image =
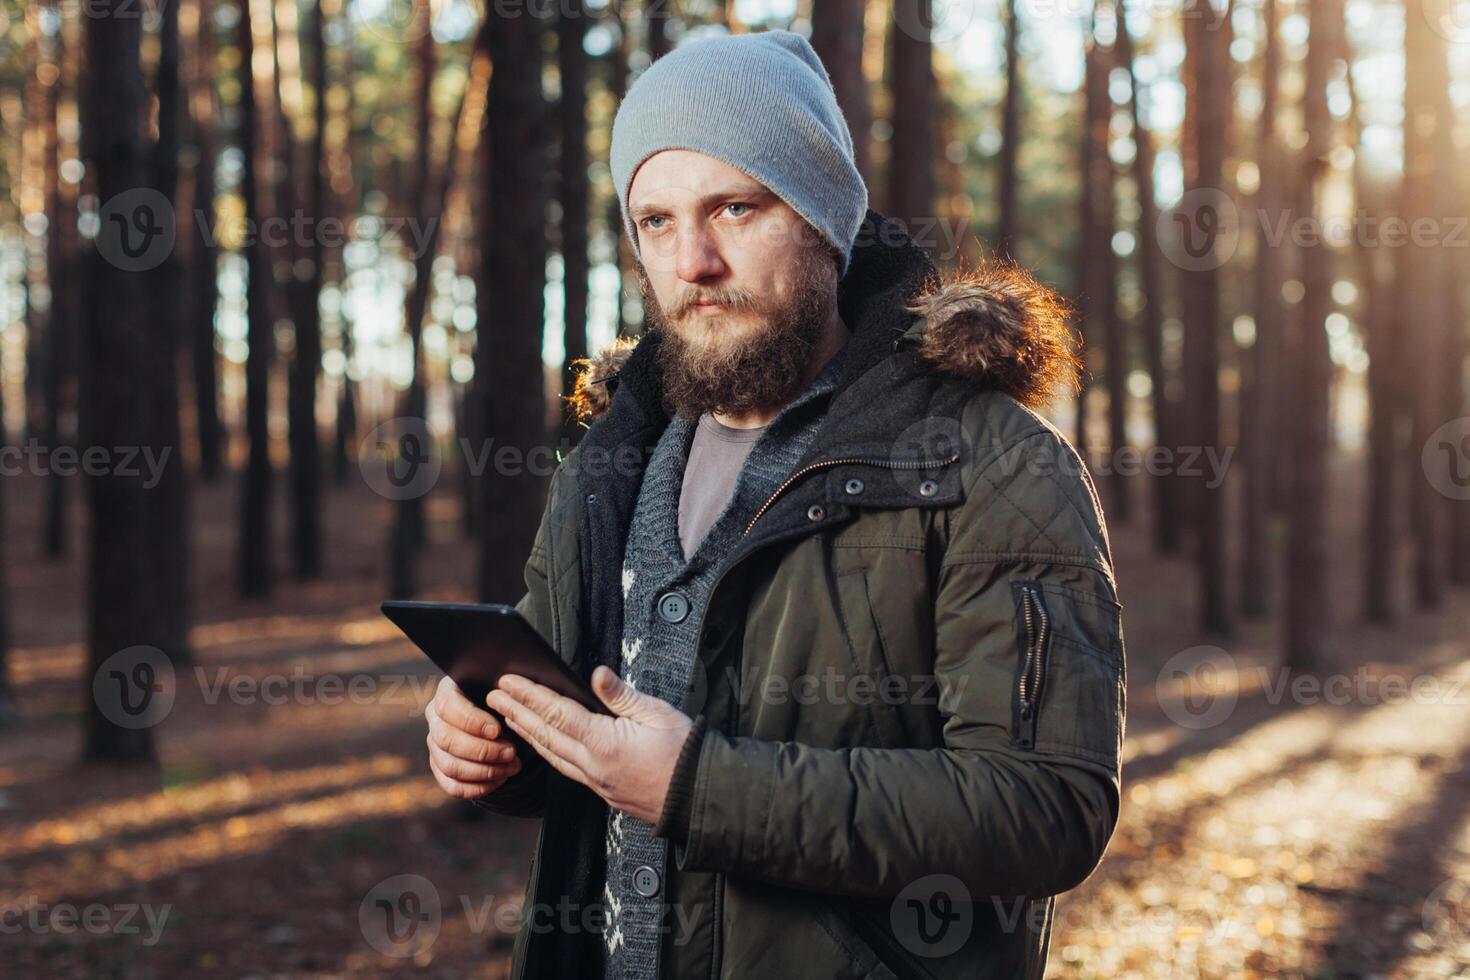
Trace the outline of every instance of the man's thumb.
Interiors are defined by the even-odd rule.
[[[599,698],[615,715],[626,716],[637,712],[646,696],[642,694],[620,678],[616,672],[605,666],[597,666],[591,678],[593,691]]]

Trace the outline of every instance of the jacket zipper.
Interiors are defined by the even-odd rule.
[[[1046,655],[1050,624],[1048,615],[1038,587],[1026,582],[1020,586],[1025,641],[1022,669],[1017,680],[1017,694],[1020,726],[1019,737],[1022,747],[1034,747],[1038,714],[1045,683]]]
[[[809,472],[826,467],[845,464],[865,464],[896,470],[924,469],[950,465],[959,459],[959,454],[955,453],[944,460],[895,461],[880,459],[850,457],[816,462],[801,468],[786,479],[764,502],[742,533],[742,541],[756,522],[782,493],[799,478]],[[713,925],[714,941],[711,976],[719,977],[723,952],[722,920],[723,890],[723,875],[716,874],[717,898]],[[694,634],[696,644],[703,637],[705,619],[719,585],[737,562],[728,562],[722,567],[711,585]]]

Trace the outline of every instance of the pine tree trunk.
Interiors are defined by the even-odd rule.
[[[188,587],[189,547],[188,492],[180,420],[178,369],[179,365],[181,303],[181,267],[177,249],[172,249],[153,272],[151,295],[157,343],[150,347],[150,362],[146,375],[159,439],[170,451],[160,470],[157,485],[149,495],[151,533],[150,556],[156,570],[152,577],[163,588],[159,625],[160,646],[179,664],[192,660],[188,637],[190,596]],[[183,107],[180,71],[180,44],[177,2],[160,6],[159,57],[155,72],[158,130],[151,161],[153,187],[174,204],[176,213]]]
[[[240,526],[238,584],[243,597],[268,596],[272,586],[270,505],[272,478],[268,421],[268,385],[274,353],[273,324],[269,306],[271,264],[259,235],[247,244],[247,342],[245,419],[249,454],[244,476]],[[246,218],[257,229],[263,216],[259,201],[257,158],[260,123],[259,102],[253,67],[254,49],[252,0],[241,0],[239,21],[241,122],[239,138],[242,164],[240,184]]]
[[[1400,538],[1397,501],[1402,443],[1404,397],[1397,386],[1399,346],[1393,342],[1393,324],[1379,261],[1381,249],[1361,244],[1354,249],[1366,350],[1369,357],[1367,383],[1370,414],[1368,429],[1368,489],[1363,541],[1364,549],[1362,571],[1364,617],[1370,622],[1386,624],[1397,618],[1397,590],[1400,574]],[[1351,100],[1355,153],[1353,168],[1355,207],[1370,216],[1381,214],[1381,196],[1371,194],[1363,152],[1364,115],[1351,71],[1345,76]],[[1343,51],[1344,58],[1351,60],[1352,51]]]
[[[564,326],[563,396],[574,390],[575,376],[571,365],[588,356],[588,318],[590,263],[588,227],[590,201],[589,196],[587,137],[587,102],[588,64],[584,44],[587,14],[581,0],[566,0],[558,19],[558,57],[561,79],[560,122],[560,194],[562,209],[560,235],[563,258]],[[583,430],[564,409],[558,416],[562,421],[561,436],[574,445]]]
[[[143,476],[122,471],[89,475],[88,636],[90,667],[84,674],[85,721],[83,751],[84,761],[149,762],[155,758],[151,726],[127,724],[134,708],[151,704],[159,659],[144,657],[151,670],[131,661],[118,671],[103,670],[110,657],[157,641],[158,607],[165,595],[150,556],[150,492]],[[87,252],[81,291],[86,303],[80,392],[83,446],[160,448],[151,397],[138,379],[146,377],[158,339],[149,301],[152,277],[111,252],[104,260],[100,238],[97,249]],[[98,200],[106,204],[149,184],[140,124],[146,100],[139,57],[141,20],[124,14],[125,0],[97,0],[85,22],[86,76],[82,101],[83,152]],[[120,237],[138,212],[125,209],[109,233]]]
[[[1287,518],[1287,582],[1285,600],[1285,665],[1300,672],[1320,669],[1328,663],[1325,641],[1330,625],[1327,573],[1330,558],[1327,544],[1329,412],[1331,369],[1324,321],[1332,309],[1332,256],[1327,245],[1323,241],[1302,250],[1300,268],[1305,295],[1296,316],[1289,321],[1287,337],[1288,376],[1293,379],[1286,418],[1292,468]],[[1337,0],[1322,0],[1311,9],[1305,73],[1304,112],[1307,140],[1302,159],[1303,179],[1299,188],[1298,213],[1318,221],[1322,215],[1320,193],[1331,145],[1332,120],[1327,104],[1328,67],[1335,52],[1340,10]]]
[[[1166,287],[1160,257],[1157,227],[1159,216],[1153,175],[1155,158],[1153,136],[1144,123],[1140,94],[1140,82],[1132,37],[1123,22],[1117,31],[1118,63],[1127,66],[1131,77],[1129,105],[1136,149],[1132,169],[1139,203],[1137,260],[1140,292],[1142,299],[1137,328],[1141,331],[1150,379],[1155,445],[1174,453],[1177,407],[1169,396],[1169,380],[1163,354],[1163,324]],[[1163,554],[1180,551],[1181,510],[1178,478],[1166,472],[1151,477],[1154,505],[1153,538],[1155,548]]]
[[[1273,227],[1281,211],[1279,177],[1285,167],[1276,130],[1276,111],[1280,69],[1280,47],[1278,37],[1277,0],[1265,0],[1262,81],[1262,106],[1257,125],[1257,163],[1260,176],[1255,208],[1268,220],[1258,223],[1252,285],[1255,341],[1243,357],[1240,408],[1241,443],[1245,466],[1245,488],[1241,520],[1240,601],[1243,616],[1255,618],[1268,614],[1274,579],[1269,543],[1272,474],[1281,457],[1274,451],[1278,444],[1273,421],[1279,417],[1276,402],[1280,383],[1276,353],[1281,325],[1281,271],[1286,240],[1272,247],[1260,230],[1268,224]]]
[[[60,425],[66,381],[74,374],[73,353],[77,311],[75,290],[62,286],[77,281],[77,228],[75,195],[69,192],[64,200],[60,178],[59,133],[62,88],[68,75],[65,69],[65,30],[58,30],[51,40],[51,63],[54,68],[53,82],[47,86],[44,110],[44,191],[47,204],[47,276],[52,288],[50,310],[42,344],[44,445],[55,448],[62,444]],[[47,491],[43,529],[43,553],[53,558],[66,554],[68,537],[67,504],[71,479],[52,468],[46,478]],[[59,0],[51,0],[50,6],[60,22]]]
[[[476,380],[484,422],[483,439],[523,447],[523,457],[548,438],[541,352],[544,324],[546,172],[550,161],[540,120],[546,114],[541,86],[541,22],[537,16],[491,13],[490,47],[493,72],[488,99],[490,224],[480,229],[484,288],[478,296]],[[545,478],[526,465],[500,474],[493,466],[479,477],[479,594],[486,601],[512,601],[524,591],[523,561],[531,546],[543,506]]]
[[[1229,97],[1225,86],[1228,19],[1217,26],[1208,25],[1204,17],[1185,18],[1186,57],[1193,73],[1194,168],[1186,168],[1186,188],[1208,197],[1222,193]],[[1219,372],[1220,291],[1218,261],[1185,271],[1186,320],[1185,337],[1186,403],[1193,420],[1194,447],[1201,452],[1219,454],[1221,422]],[[1197,562],[1199,573],[1199,607],[1202,630],[1217,636],[1227,636],[1231,628],[1225,569],[1225,487],[1206,487],[1204,475],[1194,479],[1189,498],[1192,524],[1197,530]]]
[[[1020,35],[1019,0],[1008,0],[1007,7],[1005,40],[1006,86],[1002,109],[1002,143],[998,164],[997,192],[999,199],[999,223],[994,244],[995,251],[1000,255],[1013,256],[1021,233],[1017,169],[1021,134],[1020,115],[1022,98],[1021,87],[1019,39]]]
[[[1101,215],[1102,171],[1106,166],[1108,113],[1107,72],[1095,35],[1097,10],[1095,3],[1084,30],[1083,114],[1078,162],[1079,192],[1078,252],[1077,259],[1079,326],[1082,340],[1081,357],[1089,362],[1088,349],[1106,327],[1107,261],[1103,250],[1110,247]],[[1085,369],[1077,399],[1075,443],[1084,460],[1089,456],[1088,407],[1092,379]]]
[[[194,217],[188,232],[193,236],[190,267],[189,312],[188,316],[200,475],[206,483],[218,482],[223,469],[224,435],[219,403],[218,358],[215,346],[215,312],[218,299],[218,244],[213,230],[217,227],[214,215],[217,111],[218,103],[214,87],[214,50],[212,20],[212,0],[197,0],[199,28],[195,45],[195,59],[192,127],[196,156],[192,193]]]
[[[813,0],[811,18],[811,44],[827,69],[832,81],[838,104],[846,119],[853,141],[857,168],[866,180],[871,178],[871,164],[868,142],[871,125],[867,85],[863,70],[864,32],[864,4],[855,0]]]
[[[1449,353],[1443,251],[1434,244],[1415,240],[1412,234],[1399,250],[1398,286],[1399,336],[1407,341],[1408,356],[1404,357],[1405,389],[1413,399],[1413,447],[1422,447],[1445,421],[1441,381],[1443,361]],[[1439,86],[1444,84],[1444,59],[1439,37],[1424,16],[1409,16],[1405,30],[1404,163],[1401,214],[1408,223],[1435,217],[1440,202],[1435,183],[1444,177],[1438,172],[1436,156],[1441,140],[1437,131],[1449,123],[1439,115]],[[1444,495],[1421,475],[1421,461],[1413,454],[1405,461],[1411,468],[1409,499],[1414,550],[1413,579],[1415,600],[1421,608],[1437,607],[1442,601],[1446,569],[1445,548],[1448,532]]]
[[[930,0],[895,0],[894,23],[890,32],[889,71],[892,96],[892,126],[887,193],[888,215],[912,231],[934,214],[935,182],[934,174],[936,86],[932,63],[933,51],[929,36],[933,21]]]
[[[324,132],[326,128],[327,50],[324,39],[325,15],[320,0],[311,4],[302,47],[311,59],[311,85],[316,94],[313,107],[313,134],[307,150],[305,189],[305,210],[313,224],[309,243],[297,243],[308,271],[305,276],[293,275],[291,286],[295,345],[288,382],[288,401],[293,555],[297,579],[310,580],[322,575],[322,529],[321,525],[322,461],[316,414],[316,407],[321,370],[322,346],[319,303],[325,259],[324,238],[320,224],[326,217]],[[290,155],[293,146],[288,138],[284,153]]]

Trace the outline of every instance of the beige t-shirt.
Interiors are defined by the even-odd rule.
[[[694,554],[710,527],[721,514],[731,498],[739,475],[754,444],[767,427],[736,428],[725,425],[710,414],[704,414],[698,420],[685,469],[679,504],[678,525],[679,538],[686,562]]]

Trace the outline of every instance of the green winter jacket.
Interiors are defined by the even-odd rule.
[[[842,378],[812,449],[750,524],[712,591],[685,711],[698,720],[658,830],[670,847],[660,894],[670,903],[660,974],[680,978],[1040,978],[1047,958],[1055,899],[1096,869],[1118,819],[1125,706],[1124,644],[1107,536],[1092,482],[1066,438],[1030,409],[1072,370],[1070,338],[1055,298],[1019,270],[990,266],[945,282],[897,225],[870,211],[839,293],[840,311],[852,334]],[[616,658],[621,625],[620,557],[643,465],[668,418],[660,403],[654,332],[595,361],[585,381],[602,381],[591,428],[555,472],[518,607],[562,656],[583,674]],[[604,803],[534,758],[482,805],[543,820],[514,954],[515,977],[600,977]]]

